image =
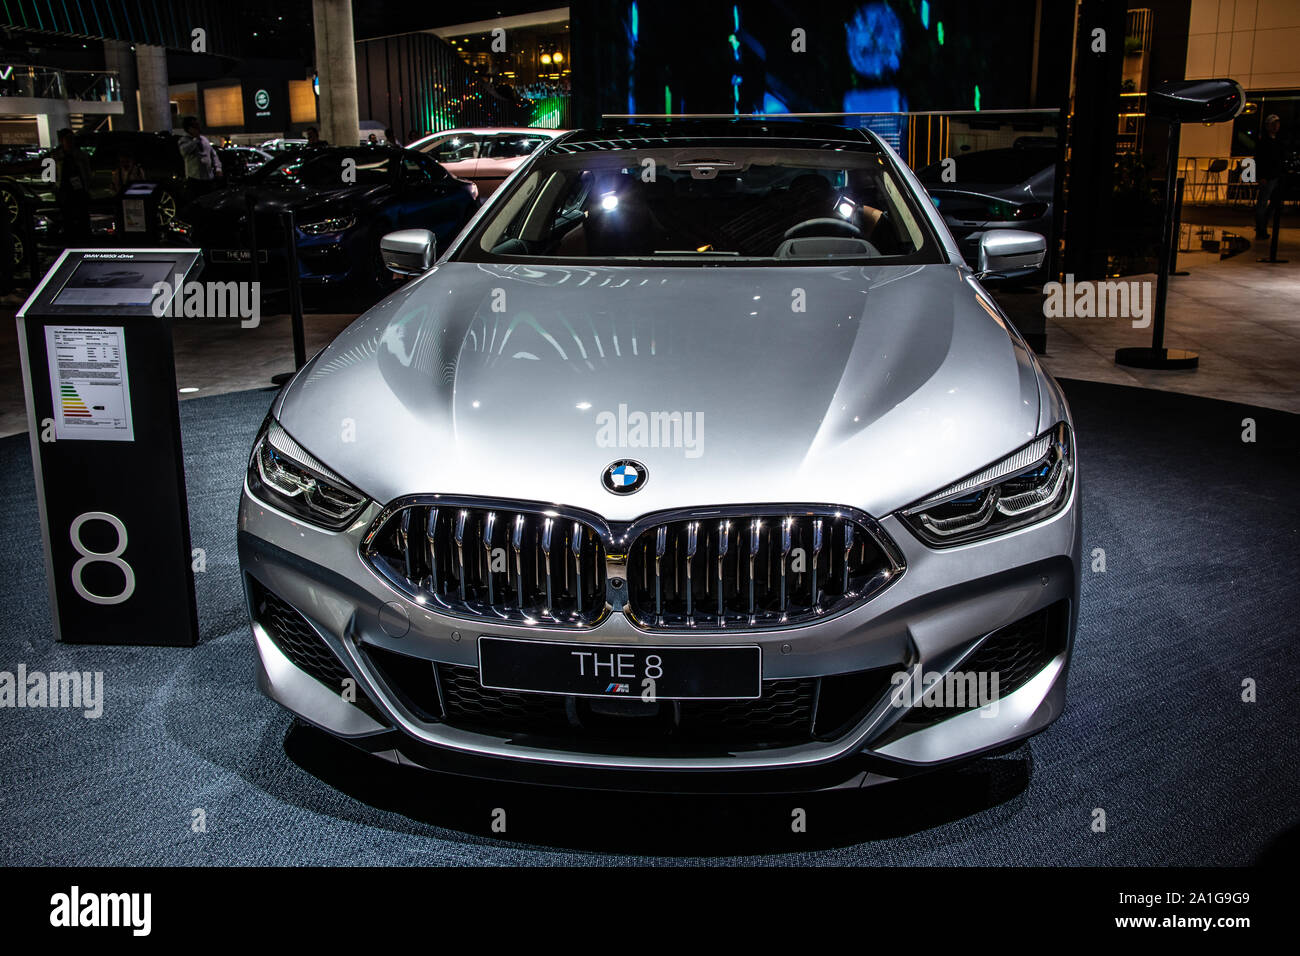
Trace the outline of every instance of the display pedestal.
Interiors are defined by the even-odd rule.
[[[191,249],[87,250],[65,250],[20,310],[16,322],[54,637],[68,643],[193,646],[198,638],[194,574],[182,452],[170,313],[187,278],[196,273],[201,252]]]

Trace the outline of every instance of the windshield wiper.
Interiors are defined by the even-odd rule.
[[[729,251],[709,249],[687,249],[683,250],[654,250],[653,255],[677,255],[700,256],[739,256],[739,253],[735,251]]]

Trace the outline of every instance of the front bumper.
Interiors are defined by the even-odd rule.
[[[359,242],[354,249],[352,242],[340,235],[318,237],[300,237],[298,246],[299,276],[301,282],[311,285],[328,285],[354,282],[365,278],[366,259]],[[246,281],[252,279],[253,269],[250,261],[237,261],[224,256],[232,251],[251,254],[247,247],[232,244],[211,248],[205,254],[205,277],[211,279]],[[259,248],[259,275],[265,280],[282,281],[286,274],[288,259],[287,248],[282,245],[270,245]]]
[[[892,586],[852,612],[810,625],[721,635],[646,633],[616,612],[597,627],[581,632],[479,623],[432,612],[391,588],[360,558],[357,542],[379,509],[372,505],[344,532],[325,532],[282,514],[244,491],[239,518],[239,550],[259,661],[259,687],[303,720],[392,761],[483,777],[623,789],[800,789],[870,785],[1011,746],[1046,727],[1062,710],[1078,607],[1081,541],[1077,481],[1068,507],[1049,520],[992,540],[940,551],[927,548],[892,515],[880,523],[906,556],[907,570]],[[718,747],[679,753],[583,740],[467,728],[417,705],[375,660],[386,652],[450,667],[476,668],[478,635],[613,644],[757,644],[762,648],[764,682],[868,672],[927,675],[959,671],[993,632],[1053,608],[1053,642],[1026,681],[985,708],[932,712],[906,706],[902,683],[874,691],[850,725],[832,738],[756,748]],[[266,590],[302,617],[303,629],[328,657],[326,671],[312,675],[287,654],[255,607],[251,592]],[[355,680],[355,703],[344,698],[338,685],[345,679]]]

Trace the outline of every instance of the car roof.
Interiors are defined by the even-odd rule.
[[[721,145],[727,142],[757,142],[807,148],[833,148],[877,152],[878,146],[868,133],[862,130],[824,122],[791,117],[760,118],[715,118],[659,118],[618,123],[599,128],[574,130],[552,148],[559,152],[572,152],[664,146],[677,142],[701,145],[705,142]]]
[[[485,135],[517,133],[522,134],[534,134],[555,137],[569,131],[544,128],[514,127],[478,127],[476,128],[458,128],[439,131],[422,136],[419,140],[448,135],[481,134]]]

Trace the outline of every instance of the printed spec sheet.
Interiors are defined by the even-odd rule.
[[[45,332],[55,424],[55,439],[134,441],[123,327],[67,326],[46,326]]]

